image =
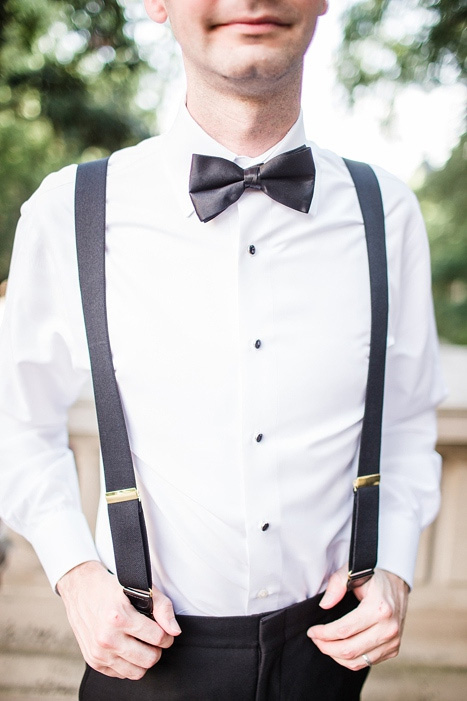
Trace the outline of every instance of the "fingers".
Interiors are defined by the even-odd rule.
[[[69,620],[86,661],[92,668],[106,675],[121,678],[140,679],[148,669],[158,662],[164,649],[173,645],[174,636],[181,632],[175,618],[171,601],[160,592],[154,589],[154,620],[142,615],[132,606],[115,577],[111,575],[98,562],[87,562],[72,570],[60,580],[59,591],[65,604]]]
[[[146,671],[159,661],[163,649],[169,648],[173,643],[174,637],[165,631],[159,623],[139,613],[130,603],[122,591],[117,604],[108,610],[100,628],[93,639],[88,661],[91,666],[99,671],[103,668],[112,669],[120,677],[135,679],[141,678]],[[155,596],[157,604],[155,611],[166,627],[174,626],[171,620],[174,616],[172,605],[169,599],[159,592],[155,592]]]
[[[407,585],[396,576],[379,570],[372,581],[359,589],[360,604],[352,611],[341,618],[328,624],[311,627],[308,631],[309,636],[324,655],[328,655],[340,664],[352,670],[363,669],[367,664],[362,655],[367,655],[373,665],[397,655],[399,650],[407,602],[408,590]]]
[[[347,567],[343,567],[333,574],[330,579],[324,595],[319,604],[322,609],[329,609],[335,606],[345,595],[347,591]]]
[[[115,676],[119,678],[141,679],[147,671],[159,661],[162,653],[161,648],[147,645],[130,636],[118,634],[113,635],[107,631],[98,635],[91,641],[88,649],[83,653],[87,662],[93,669],[109,676]]]
[[[174,636],[181,632],[177,623],[178,631],[175,633],[175,628],[174,624],[169,625],[166,617],[159,615],[156,609],[154,610],[154,620],[142,614],[132,607],[128,617],[118,622],[116,620],[112,621],[114,627],[118,628],[124,633],[151,646],[155,646],[159,648],[167,649],[173,644]],[[173,635],[167,632],[168,628],[174,630]],[[171,606],[169,600],[167,604]],[[158,616],[158,621],[155,617]]]
[[[162,629],[171,636],[176,636],[180,634],[181,630],[176,620],[172,604],[169,598],[157,589],[153,591],[153,603],[154,607],[153,614],[155,620]]]
[[[381,619],[383,620],[393,614],[388,606],[381,607],[381,611],[376,611],[370,606],[361,603],[357,608],[333,622],[315,626],[309,629],[310,637],[316,637],[324,641],[330,641],[347,639],[370,628],[374,625]]]
[[[114,658],[109,665],[96,661],[92,664],[86,659],[87,663],[96,671],[107,676],[122,679],[128,679],[135,681],[142,679],[146,673],[147,669],[133,664],[122,658]]]
[[[396,657],[399,651],[399,644],[392,643],[390,644],[384,644],[375,648],[372,648],[371,651],[357,655],[350,659],[335,657],[333,657],[334,660],[343,666],[353,671],[357,671],[365,668],[369,665],[362,655],[366,655],[370,661],[372,666],[392,658]]]
[[[311,633],[310,637],[323,654],[328,655],[350,669],[357,669],[366,665],[361,656],[367,653],[372,664],[376,664],[397,654],[400,644],[400,629],[397,621],[392,619],[385,622],[379,622],[355,635],[331,640],[327,631],[317,631],[315,636]]]

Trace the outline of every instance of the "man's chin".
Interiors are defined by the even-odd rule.
[[[269,83],[280,80],[292,72],[296,68],[290,58],[283,55],[283,53],[275,52],[263,47],[247,47],[246,52],[243,46],[241,51],[229,51],[226,48],[226,54],[217,66],[217,71],[223,76],[225,80],[229,80],[254,84]]]

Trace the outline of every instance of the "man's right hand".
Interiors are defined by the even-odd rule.
[[[154,606],[154,621],[140,613],[130,603],[116,577],[108,572],[100,562],[90,561],[79,565],[64,575],[57,584],[57,589],[64,602],[70,624],[86,661],[93,669],[108,676],[136,680],[141,679],[149,668],[159,661],[163,648],[169,648],[172,644],[175,636],[179,635],[181,631],[175,618],[172,604],[168,598],[158,590],[153,590]]]

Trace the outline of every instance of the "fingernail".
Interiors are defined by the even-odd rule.
[[[170,625],[170,626],[174,633],[180,633],[182,632],[180,627],[176,619],[174,618],[173,618],[169,621]]]

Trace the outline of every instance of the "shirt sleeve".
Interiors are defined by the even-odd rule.
[[[412,586],[420,533],[435,517],[439,508],[441,461],[435,450],[437,433],[436,408],[446,393],[440,367],[438,342],[432,303],[429,249],[424,223],[415,196],[401,184],[387,183],[384,177],[380,178],[385,204],[389,275],[389,289],[390,309],[382,440],[380,522],[378,566],[396,574]]]
[[[63,574],[82,562],[98,557],[91,533],[81,508],[78,481],[73,455],[68,446],[67,421],[68,408],[78,396],[90,372],[86,368],[86,347],[77,351],[77,339],[83,340],[84,329],[82,320],[73,331],[69,316],[77,313],[76,294],[70,299],[70,291],[77,287],[61,268],[63,250],[73,251],[65,236],[73,237],[73,191],[74,173],[67,169],[66,173],[49,177],[34,196],[23,207],[16,235],[4,317],[0,333],[0,450],[1,454],[0,515],[7,525],[28,539],[35,549],[53,587]]]

